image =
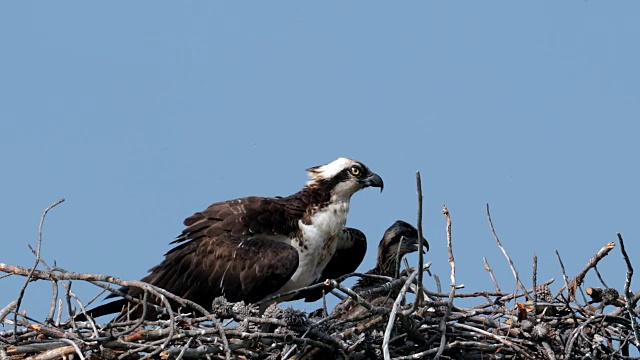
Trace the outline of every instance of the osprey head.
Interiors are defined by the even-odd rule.
[[[313,188],[323,188],[331,192],[332,197],[339,198],[345,198],[347,199],[357,191],[366,187],[379,187],[382,191],[384,183],[381,177],[373,172],[365,165],[357,161],[346,158],[340,158],[328,164],[307,169],[310,179],[307,183],[307,186]]]
[[[406,254],[417,251],[420,243],[418,239],[418,233],[416,228],[409,224],[401,220],[397,220],[392,226],[387,229],[379,246],[379,256],[385,257],[387,261],[395,260],[398,261]],[[429,244],[423,236],[422,243],[428,252],[429,249]]]

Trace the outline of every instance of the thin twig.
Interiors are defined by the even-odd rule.
[[[575,289],[581,285],[587,273],[590,269],[595,267],[604,257],[608,255],[611,250],[615,247],[615,242],[609,242],[604,246],[590,259],[582,270],[578,273],[574,279],[568,282],[568,287],[571,287],[571,289]],[[559,294],[566,288],[562,288],[558,291],[558,295]]]
[[[62,306],[62,299],[58,299],[58,303],[57,308],[58,309],[56,317],[55,325],[58,326],[60,325],[61,321],[62,311],[63,313]]]
[[[571,299],[572,294],[569,283],[568,276],[566,275],[566,271],[562,260],[560,255],[558,251],[556,250],[555,252],[560,265],[563,276],[563,278],[565,285],[563,286],[555,297],[559,296],[563,290],[567,289],[569,293],[569,299]]]
[[[27,360],[50,360],[63,359],[69,355],[76,352],[76,348],[70,344],[65,346],[61,346],[48,350],[43,351],[37,355],[27,358]]]
[[[0,324],[2,324],[6,316],[15,309],[17,308],[18,301],[16,299],[8,304],[2,309],[0,311]]]
[[[368,310],[377,313],[386,313],[387,309],[377,307],[372,305],[363,298],[358,294],[352,290],[341,285],[335,280],[327,279],[324,283],[325,286],[329,286],[333,288],[337,289],[343,292],[352,298],[356,302],[363,307]]]
[[[71,297],[73,297],[76,302],[80,307],[83,313],[86,315],[86,310],[84,306],[78,297],[69,289],[68,292]],[[97,339],[99,336],[98,331],[96,327],[95,323],[92,319],[88,317],[88,320],[91,326],[95,336]]]
[[[494,284],[495,290],[497,293],[501,293],[502,292],[499,286],[496,278],[491,267],[490,266],[486,257],[483,257],[484,264],[484,268],[489,274]]]
[[[53,321],[53,317],[55,313],[56,305],[58,296],[58,292],[59,290],[57,281],[53,280],[51,281],[52,287],[52,295],[51,299],[49,312],[46,318],[45,319],[45,323],[50,323]]]
[[[434,359],[437,360],[442,356],[446,343],[446,324],[450,315],[456,288],[455,263],[452,247],[451,224],[450,214],[446,206],[444,206],[442,211],[445,216],[446,220],[447,246],[449,257],[448,261],[451,269],[450,275],[451,287],[446,309],[444,316],[441,319],[439,329],[441,335],[439,347]]]
[[[421,182],[421,176],[419,170],[416,174],[416,182],[418,202],[417,224],[418,240],[418,269],[423,269],[424,261],[423,250],[423,233],[422,224],[423,198]],[[416,297],[413,308],[414,311],[419,307],[422,302],[423,298],[423,292],[419,291]],[[419,288],[423,288],[423,271],[421,270],[418,274],[418,284]]]
[[[403,299],[410,285],[416,277],[420,272],[424,271],[424,268],[416,268],[407,279],[405,283],[401,289],[393,305],[392,309],[390,313],[388,322],[384,333],[383,344],[383,354],[385,360],[390,360],[389,342],[392,329],[399,309]],[[426,267],[430,266],[429,262]]]
[[[567,308],[570,308],[571,297],[575,298],[575,289],[571,289],[569,282],[563,262],[560,255],[558,251],[555,251],[558,260],[561,267],[564,282],[569,296],[565,299],[563,295],[561,298],[564,302]],[[571,315],[575,323],[577,323],[576,316],[575,318],[575,313],[571,312]],[[559,292],[554,298],[556,298],[563,293]]]
[[[63,198],[58,200],[46,208],[42,214],[41,217],[38,230],[38,235],[36,257],[34,264],[29,274],[28,274],[22,287],[20,290],[16,305],[16,309],[14,313],[14,331],[17,331],[17,318],[21,303],[25,293],[26,288],[31,280],[32,275],[40,261],[40,255],[42,240],[42,233],[44,221],[47,214],[51,209],[65,201],[65,199]]]
[[[142,325],[147,314],[148,309],[148,305],[147,301],[148,297],[148,291],[144,290],[143,294],[142,305],[143,308],[140,316],[133,325],[127,328],[123,331],[114,335],[115,338],[119,338],[129,334],[133,332]]]
[[[596,319],[595,317],[590,317],[576,328],[573,330],[569,337],[569,340],[566,346],[565,351],[565,358],[568,359],[572,358],[571,355],[573,348],[574,343],[578,335],[588,324]]]
[[[533,262],[532,281],[532,285],[534,290],[533,295],[533,312],[534,316],[537,315],[537,304],[538,300],[537,281],[537,266],[538,264],[537,257],[534,252],[533,258]]]
[[[267,303],[271,303],[278,300],[295,295],[299,294],[301,292],[325,287],[324,281],[327,279],[325,279],[320,282],[301,288],[293,290],[279,294],[270,296],[263,299],[255,303],[257,305],[261,305]],[[349,278],[355,276],[363,278],[367,278],[376,279],[387,281],[392,281],[393,278],[386,276],[369,274],[361,273],[353,272],[355,273],[349,273],[334,279],[336,282],[340,283]]]
[[[167,346],[170,342],[173,336],[175,329],[175,318],[169,302],[165,296],[161,296],[161,300],[164,304],[169,314],[169,322],[170,320],[169,329],[169,333],[167,337],[161,346],[160,346],[152,352],[144,356],[145,359],[150,358],[160,353],[163,349],[167,348]]]
[[[550,360],[556,360],[556,358],[552,349],[548,342],[544,341],[542,343],[545,353],[549,359]]]
[[[506,251],[501,242],[494,228],[491,217],[489,209],[489,205],[487,202],[486,207],[486,213],[490,227],[492,233],[496,241],[498,246],[507,260],[513,275],[517,283],[526,294],[526,289],[520,280],[517,270],[516,270],[512,260]],[[528,300],[530,300],[529,295],[526,295]]]
[[[617,233],[617,235],[620,245],[621,252],[625,261],[627,268],[624,289],[624,294],[627,311],[628,311],[635,340],[635,346],[638,347],[640,346],[640,335],[638,330],[638,326],[636,322],[637,316],[633,307],[630,295],[630,285],[633,274],[634,271],[629,258],[626,251],[623,239],[620,233]]]
[[[54,315],[59,289],[55,280],[51,280],[52,286],[52,295],[51,299],[49,312],[44,322],[47,323],[51,323]],[[40,257],[37,250],[33,248],[29,243],[28,246],[30,250],[36,258],[40,258],[40,263],[44,266],[47,271],[51,271],[51,269],[48,265],[46,261]]]
[[[608,288],[608,287],[603,278],[598,270],[597,265],[593,265],[595,266],[593,268],[599,280],[603,286],[603,287]]]
[[[181,360],[183,357],[186,351],[189,347],[190,344],[193,339],[194,338],[189,338],[187,342],[182,348],[176,359],[177,360]]]
[[[59,338],[59,340],[65,342],[69,344],[74,348],[75,352],[79,357],[81,360],[85,360],[85,358],[82,353],[82,352],[78,346],[75,342],[69,339],[63,338]]]
[[[465,324],[459,323],[453,323],[451,326],[460,328],[479,333],[487,337],[492,338],[497,341],[515,350],[522,356],[529,359],[533,359],[533,357],[526,351],[519,346],[512,342],[508,340],[506,340],[501,337],[481,329],[476,328]]]

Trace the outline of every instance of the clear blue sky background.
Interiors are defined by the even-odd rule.
[[[451,210],[458,283],[467,285],[465,291],[493,289],[481,258],[487,256],[504,290],[514,290],[511,273],[490,232],[483,207],[489,202],[495,226],[526,284],[530,284],[532,255],[539,255],[539,281],[555,277],[554,291],[563,284],[554,250],[561,252],[569,275],[574,276],[597,250],[622,232],[635,265],[640,270],[639,190],[640,78],[640,1],[584,1],[364,2],[220,2],[216,1],[99,3],[93,2],[3,2],[0,6],[0,163],[2,167],[0,214],[1,242],[0,262],[31,267],[33,258],[26,245],[36,243],[38,222],[43,209],[60,197],[68,200],[49,214],[44,230],[43,258],[71,271],[110,274],[126,279],[139,279],[160,260],[182,228],[182,219],[214,202],[249,195],[288,195],[300,189],[306,180],[305,168],[346,156],[365,162],[385,179],[385,191],[366,190],[354,196],[348,223],[369,235],[369,251],[360,271],[374,266],[377,244],[384,230],[398,218],[416,223],[415,171],[421,171],[425,197],[423,226],[433,249],[427,256],[446,287],[449,273],[442,203]],[[50,284],[30,284],[23,307],[33,316],[43,316],[49,305]],[[608,284],[622,290],[626,269],[617,247],[600,265]],[[0,279],[0,308],[16,297],[23,278]],[[77,284],[73,287],[84,300],[96,293],[96,288]],[[318,305],[294,304],[312,310]],[[598,285],[591,276],[586,285]]]

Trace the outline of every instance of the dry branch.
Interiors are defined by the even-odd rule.
[[[568,289],[574,293],[576,288],[582,285],[584,278],[590,269],[595,268],[598,263],[615,247],[615,242],[609,242],[604,246],[590,259],[582,270],[570,281],[569,281],[567,286],[563,287],[558,291],[558,295],[564,290]]]

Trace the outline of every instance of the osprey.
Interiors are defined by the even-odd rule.
[[[421,242],[418,239],[418,233],[416,228],[402,220],[398,220],[390,227],[385,232],[379,244],[376,266],[365,274],[380,275],[395,278],[398,267],[400,261],[406,254],[417,251],[421,243],[429,251],[429,244],[423,237]],[[385,293],[369,293],[367,290],[380,287],[388,282],[382,279],[363,277],[357,281],[352,290],[360,295],[371,304],[379,307],[384,306],[390,306],[395,300],[399,292],[397,287]],[[354,303],[348,298],[336,306],[334,313],[342,313],[347,315],[346,318],[354,318],[362,313],[366,309]]]
[[[400,260],[407,254],[417,251],[420,244],[418,237],[418,232],[416,228],[410,224],[401,220],[397,220],[393,225],[386,230],[379,244],[376,265],[373,269],[369,270],[366,274],[375,275],[380,275],[395,278]],[[351,290],[360,291],[369,288],[383,285],[385,280],[363,277],[357,281]],[[421,241],[427,252],[430,246],[424,236]]]
[[[359,237],[360,232],[354,229],[344,229],[351,197],[356,192],[366,187],[383,187],[383,180],[362,163],[346,158],[339,158],[331,163],[307,169],[310,179],[301,191],[286,197],[261,197],[253,196],[214,203],[204,210],[189,217],[184,221],[185,229],[171,244],[179,244],[166,253],[163,262],[149,270],[149,274],[142,280],[209,309],[215,297],[224,296],[228,301],[254,303],[268,296],[282,293],[307,286],[320,278],[323,271],[336,255],[342,258],[345,245],[352,238]],[[94,317],[121,311],[126,304],[125,298],[96,307],[88,313]],[[143,292],[137,288],[122,288],[123,293],[140,298]],[[78,316],[76,320],[82,320],[85,316]]]

